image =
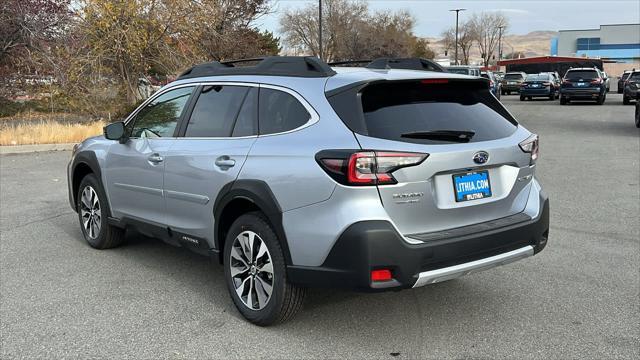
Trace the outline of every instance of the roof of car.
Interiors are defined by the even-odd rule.
[[[571,68],[568,70],[566,71],[581,71],[590,70],[597,71],[597,69],[593,67],[584,67],[582,68]]]

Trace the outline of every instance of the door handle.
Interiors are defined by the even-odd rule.
[[[163,157],[159,154],[157,153],[153,153],[148,157],[148,161],[153,164],[155,165],[160,163],[163,161]]]
[[[224,170],[234,166],[235,164],[235,160],[231,159],[230,157],[225,155],[225,156],[218,157],[215,162],[215,165],[219,167]]]

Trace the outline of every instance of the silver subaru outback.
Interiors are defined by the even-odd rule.
[[[105,249],[120,245],[127,229],[216,258],[224,268],[225,281],[235,305],[245,318],[260,326],[288,320],[302,307],[306,287],[339,287],[368,291],[398,290],[444,281],[532,256],[546,247],[549,223],[548,199],[534,175],[538,156],[538,137],[523,128],[490,92],[486,79],[437,71],[422,71],[392,59],[377,60],[364,67],[332,67],[314,57],[268,57],[254,65],[212,62],[193,67],[142,104],[123,121],[105,126],[104,135],[85,140],[75,148],[68,168],[69,200],[78,215],[82,234],[91,247]]]

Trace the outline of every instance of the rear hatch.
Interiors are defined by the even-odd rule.
[[[490,93],[484,79],[428,79],[404,81],[378,81],[328,98],[338,114],[354,133],[363,150],[429,154],[424,161],[395,170],[391,174],[397,183],[377,186],[383,206],[399,231],[406,236],[456,228],[506,217],[524,211],[532,181],[531,154],[523,152],[519,144],[531,136]],[[360,106],[348,107],[347,102]]]
[[[593,87],[598,87],[602,84],[602,80],[596,70],[586,69],[588,70],[569,70],[566,74],[562,84],[563,87],[568,88],[575,88],[577,89]]]
[[[529,75],[522,84],[522,88],[532,90],[537,90],[548,89],[552,84],[552,80],[550,75],[542,74],[536,75]]]

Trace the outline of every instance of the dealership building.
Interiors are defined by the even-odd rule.
[[[559,31],[558,36],[551,40],[551,56],[560,56],[598,58],[627,63],[640,62],[640,24],[614,24],[610,25],[601,25],[599,29],[571,30],[563,30]]]

